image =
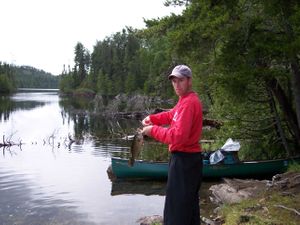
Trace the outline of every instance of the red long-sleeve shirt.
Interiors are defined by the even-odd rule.
[[[199,141],[201,137],[202,131],[202,122],[203,118],[202,111],[202,105],[200,100],[198,96],[195,92],[190,92],[184,96],[180,97],[178,102],[173,109],[169,111],[150,115],[150,119],[153,125],[151,132],[151,136],[155,139],[161,142],[169,145],[169,151],[196,152],[201,152],[201,147]],[[164,125],[169,125],[169,127],[165,127]]]

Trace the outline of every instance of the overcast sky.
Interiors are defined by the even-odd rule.
[[[91,53],[97,40],[102,40],[106,37],[120,31],[127,26],[140,29],[145,27],[143,18],[147,19],[160,18],[171,14],[171,12],[178,14],[182,10],[178,7],[165,7],[163,4],[164,0],[0,0],[0,19],[1,23],[0,44],[0,61],[17,65],[29,65],[56,75],[61,73],[64,64],[73,66],[74,52],[74,48],[77,42],[81,42]]]

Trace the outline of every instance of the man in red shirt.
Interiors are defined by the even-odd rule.
[[[179,97],[177,104],[170,111],[149,115],[142,121],[143,127],[143,134],[151,137],[163,143],[168,144],[171,155],[169,163],[169,168],[164,211],[164,225],[200,225],[199,193],[202,177],[202,162],[201,147],[199,143],[202,132],[202,104],[197,94],[192,89],[192,71],[187,65],[177,65],[169,76],[172,83],[174,90]]]

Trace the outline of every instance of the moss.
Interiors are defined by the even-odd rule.
[[[253,224],[258,225],[294,225],[298,224],[299,220],[298,216],[293,212],[289,210],[285,209],[279,206],[289,207],[287,208],[297,209],[300,204],[300,196],[299,194],[291,196],[284,196],[279,193],[266,193],[267,197],[263,197],[266,195],[261,195],[260,198],[245,200],[238,204],[230,205],[224,205],[221,209],[221,214],[225,222],[222,224],[228,225],[245,224],[249,225]]]

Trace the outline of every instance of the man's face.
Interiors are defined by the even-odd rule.
[[[182,96],[188,93],[191,89],[192,83],[191,78],[189,78],[185,77],[181,78],[174,77],[171,79],[173,87],[175,92],[178,96]]]

